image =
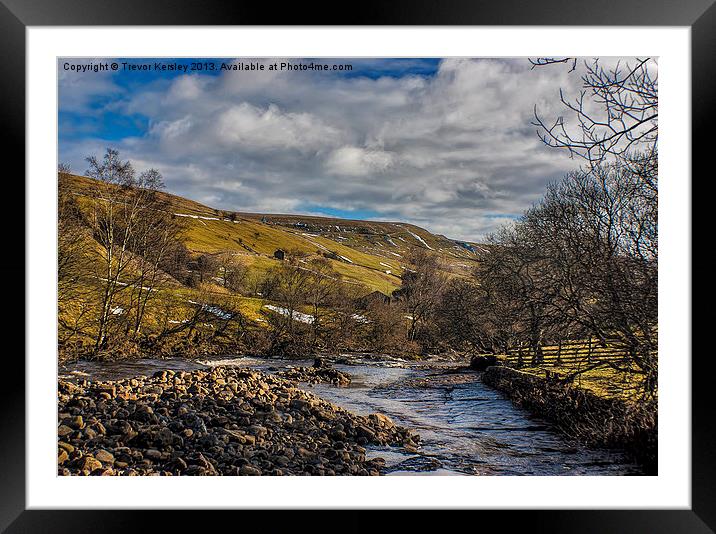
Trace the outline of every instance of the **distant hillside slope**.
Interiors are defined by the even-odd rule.
[[[176,217],[181,218],[185,224],[184,245],[193,254],[230,252],[241,257],[252,269],[265,270],[276,264],[274,253],[278,250],[327,257],[346,283],[360,283],[371,291],[377,290],[388,294],[400,286],[400,277],[405,267],[405,257],[412,248],[423,248],[439,256],[444,269],[453,275],[467,275],[475,265],[477,244],[455,241],[407,223],[352,220],[313,216],[246,213],[215,209],[185,198],[166,193],[160,193]],[[81,176],[61,174],[60,178],[78,196],[89,196],[93,179]]]

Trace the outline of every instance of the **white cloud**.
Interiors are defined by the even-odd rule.
[[[245,102],[222,111],[217,118],[214,133],[217,142],[230,148],[260,150],[268,149],[285,150],[294,149],[304,153],[318,150],[336,139],[340,134],[339,130],[325,124],[319,119],[309,113],[283,113],[276,104],[269,104],[266,108],[262,109]]]
[[[378,149],[371,149],[352,146],[344,146],[335,150],[329,154],[325,161],[325,169],[330,174],[349,176],[363,176],[381,174],[387,171],[393,161],[393,156],[390,154]]]

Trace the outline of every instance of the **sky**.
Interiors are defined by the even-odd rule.
[[[580,165],[563,152],[542,145],[531,122],[535,104],[548,118],[565,114],[559,102],[559,89],[578,95],[581,79],[562,64],[532,70],[528,59],[204,59],[72,59],[58,59],[59,161],[70,165],[73,173],[85,174],[87,155],[101,156],[108,146],[116,149],[140,171],[154,167],[162,173],[168,191],[220,209],[268,213],[294,213],[408,222],[454,239],[479,241],[500,226],[513,220],[543,195],[546,186]],[[311,65],[328,65],[328,70],[297,69]],[[263,66],[263,70],[238,70],[250,64]],[[202,70],[191,70],[193,62],[202,64]],[[279,68],[282,62],[292,65],[292,70]],[[349,64],[352,70],[338,70],[338,66]]]

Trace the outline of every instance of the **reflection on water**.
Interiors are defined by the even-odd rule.
[[[324,384],[303,387],[357,414],[384,413],[397,423],[417,431],[422,439],[419,454],[411,454],[387,447],[369,449],[369,457],[380,456],[386,460],[386,475],[638,475],[642,472],[619,451],[588,448],[564,439],[547,422],[531,417],[497,391],[483,384],[476,373],[450,374],[443,369],[401,361],[381,362],[363,358],[344,358],[334,367],[351,375],[352,383],[347,388]],[[191,370],[217,365],[234,365],[255,368],[270,372],[288,366],[311,365],[311,361],[269,360],[243,357],[193,361],[181,359],[148,359],[109,363],[79,362],[60,368],[60,375],[68,378],[80,376],[100,380],[127,378],[139,375],[149,375],[162,369]]]

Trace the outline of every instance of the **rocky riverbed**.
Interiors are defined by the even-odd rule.
[[[283,378],[299,382],[303,382],[309,385],[313,385],[321,383],[327,383],[336,386],[347,386],[352,382],[349,374],[337,370],[324,364],[321,360],[315,360],[313,367],[294,367],[278,371],[273,375]]]
[[[243,368],[216,367],[209,370],[178,371],[162,370],[153,375],[111,381],[59,380],[58,471],[59,475],[379,475],[385,462],[380,458],[367,459],[365,446],[372,445],[397,447],[408,452],[417,452],[420,437],[382,414],[356,415],[297,387],[296,381],[339,384],[351,381],[347,374],[323,367],[292,369],[280,376]]]

